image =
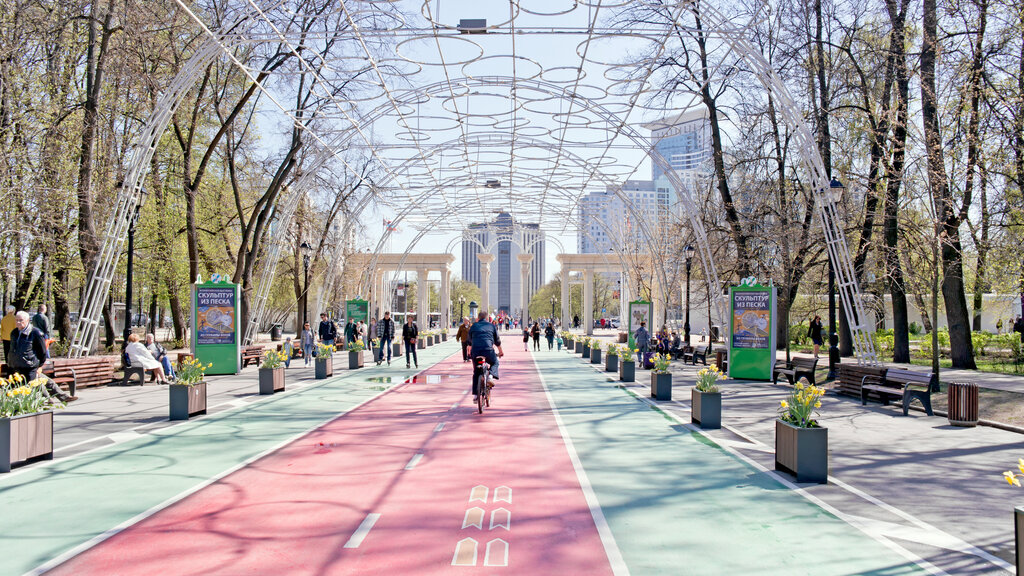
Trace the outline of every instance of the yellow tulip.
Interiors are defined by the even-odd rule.
[[[821,402],[819,401],[820,402],[816,402],[814,405],[815,408],[820,408],[821,406]]]
[[[1024,473],[1024,459],[1019,459],[1018,464],[1019,464],[1019,468],[1022,473]]]
[[[781,408],[788,408],[789,406],[788,402],[784,400],[783,400],[780,402]]]

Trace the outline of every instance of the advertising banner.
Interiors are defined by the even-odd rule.
[[[648,332],[651,332],[651,327],[652,303],[645,301],[634,301],[629,303],[628,334],[628,345],[632,348],[636,347],[634,336],[635,331],[640,327],[641,322],[645,322]]]
[[[774,287],[756,284],[752,279],[747,279],[739,286],[731,287],[729,297],[730,307],[729,324],[729,354],[728,371],[731,378],[759,380],[771,380],[776,358],[775,351],[775,330],[776,326],[775,309],[776,292]]]
[[[227,282],[208,282],[193,285],[192,303],[191,351],[200,362],[213,365],[206,369],[206,374],[237,374],[240,370],[240,356],[241,334],[239,303],[239,285]]]

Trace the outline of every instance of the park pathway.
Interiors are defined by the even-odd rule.
[[[450,574],[478,570],[488,573],[498,566],[516,574],[612,574],[606,554],[529,354],[511,351],[505,358],[492,409],[479,416],[468,393],[470,367],[456,354],[410,381],[129,528],[63,564],[51,573],[80,575],[173,573],[178,574]]]

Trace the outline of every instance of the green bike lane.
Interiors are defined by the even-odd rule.
[[[729,574],[864,574],[887,575],[924,573],[919,566],[826,511],[764,473],[616,385],[581,361],[578,355],[542,352],[533,354],[542,378],[587,479],[613,538],[606,538],[606,546],[617,546],[625,565],[618,573],[710,575]],[[638,382],[649,374],[638,370]]]
[[[274,450],[376,398],[420,371],[397,367],[369,365],[357,371],[335,370],[336,375],[223,412],[196,417],[189,421],[145,434],[137,438],[52,462],[33,464],[12,476],[0,477],[0,510],[5,521],[0,530],[0,574],[19,574],[39,571],[102,540]],[[424,370],[458,350],[452,342],[417,351]],[[257,373],[251,370],[240,377],[252,377],[254,395],[257,387]],[[335,357],[335,367],[348,358],[340,354]],[[216,388],[217,377],[212,377],[210,386]],[[373,381],[390,378],[390,382]]]

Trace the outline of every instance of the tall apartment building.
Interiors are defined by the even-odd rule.
[[[581,198],[579,211],[578,248],[580,253],[604,253],[627,244],[636,242],[642,238],[642,226],[646,225],[652,234],[658,224],[666,221],[670,206],[669,191],[656,189],[654,181],[648,180],[628,180],[621,186],[621,195],[611,186],[600,192],[593,192]],[[627,202],[632,208],[631,212],[627,207]]]
[[[540,287],[545,279],[545,234],[536,223],[516,222],[509,213],[499,213],[493,222],[472,224],[463,232],[462,251],[462,278],[481,287],[480,262],[476,255],[486,251],[497,257],[491,266],[489,293],[491,297],[491,307],[513,314],[520,313],[520,288],[523,281],[520,264],[517,257],[524,249],[534,257],[530,265],[530,272],[526,279],[529,299]]]
[[[711,141],[710,126],[706,108],[702,106],[697,109],[688,111],[642,125],[651,132],[651,137],[655,150],[666,159],[673,169],[682,179],[684,185],[691,185],[693,176],[706,170],[711,156]],[[652,179],[657,189],[672,192],[671,204],[679,202],[680,195],[669,181],[662,166],[652,160]]]

